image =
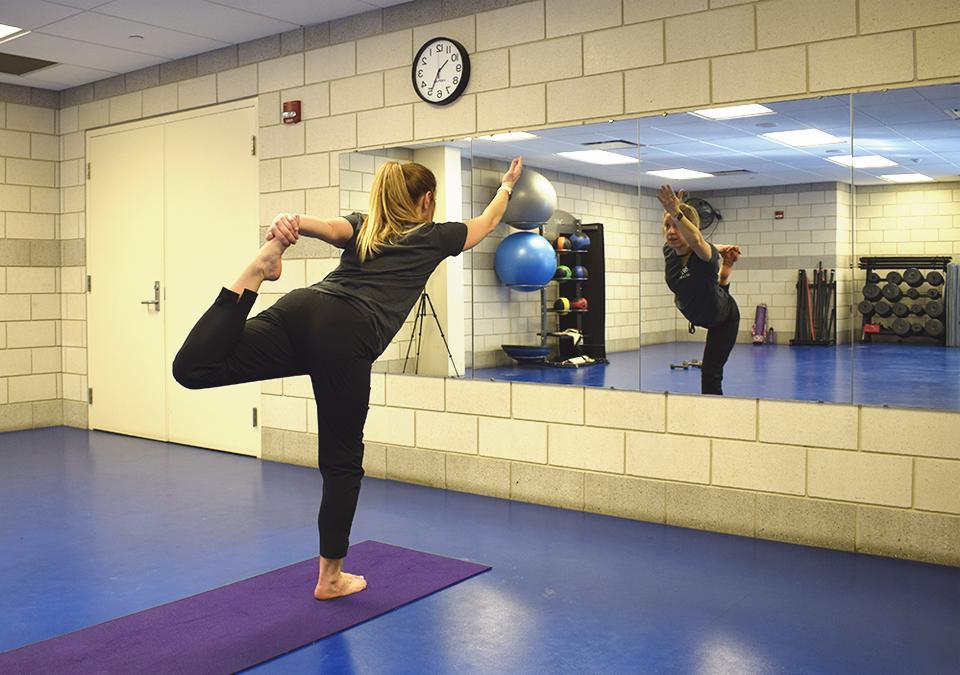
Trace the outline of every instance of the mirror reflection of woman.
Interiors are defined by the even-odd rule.
[[[656,196],[664,208],[663,227],[665,242],[663,247],[666,283],[674,294],[676,307],[690,323],[707,329],[707,336],[702,359],[701,374],[701,393],[722,395],[723,370],[736,341],[740,319],[739,307],[730,292],[729,284],[733,266],[741,254],[739,247],[726,245],[716,246],[704,239],[700,231],[699,213],[692,207],[682,202],[683,193],[678,194],[668,185],[662,185]]]
[[[230,288],[223,287],[215,301],[190,332],[173,363],[173,377],[186,388],[198,389],[302,375],[310,376],[318,413],[318,465],[324,481],[319,514],[319,574],[313,597],[325,601],[364,590],[367,580],[342,570],[363,475],[363,431],[368,410],[372,363],[379,357],[401,327],[435,268],[445,259],[475,246],[498,226],[523,165],[518,156],[501,179],[501,186],[482,214],[465,222],[434,223],[437,182],[431,170],[417,163],[385,162],[377,171],[371,188],[369,213],[323,218],[302,214],[279,214],[274,220],[259,253]],[[338,268],[310,287],[294,289],[255,317],[247,319],[263,280],[276,281],[282,273],[282,253],[302,235],[319,239],[343,250]]]

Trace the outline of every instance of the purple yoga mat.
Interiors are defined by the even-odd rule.
[[[317,559],[314,558],[193,596],[0,654],[0,673],[178,673],[230,673],[253,666],[353,626],[490,569],[490,567],[367,540],[350,547],[347,570],[365,576],[369,587],[357,594],[324,603],[311,597],[317,576]]]

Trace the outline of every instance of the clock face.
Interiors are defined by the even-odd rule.
[[[466,88],[470,73],[469,55],[464,47],[456,41],[448,38],[434,38],[423,45],[415,57],[412,68],[412,80],[414,88],[421,99],[430,103],[441,105],[449,104],[458,98]]]

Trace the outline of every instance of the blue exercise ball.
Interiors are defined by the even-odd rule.
[[[537,228],[550,219],[557,207],[557,192],[548,179],[538,172],[531,169],[524,169],[514,187],[506,210],[502,220],[515,228],[528,230]]]
[[[496,272],[501,281],[514,290],[528,292],[539,290],[551,281],[556,271],[556,255],[550,244],[545,238],[534,232],[516,232],[503,240],[497,248],[494,263]]]

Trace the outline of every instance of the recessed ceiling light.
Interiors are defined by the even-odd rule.
[[[918,173],[902,173],[900,174],[890,174],[880,175],[880,178],[892,182],[901,183],[924,182],[929,182],[934,180],[934,178]]]
[[[703,178],[714,177],[713,174],[696,171],[683,168],[666,170],[652,171],[646,172],[647,174],[670,179],[681,180]]]
[[[527,140],[537,138],[536,135],[525,132],[509,132],[497,134],[477,137],[477,140],[497,142],[511,142]]]
[[[143,35],[135,34],[133,34],[128,36],[129,39],[139,40],[143,40],[145,39]]]
[[[606,165],[638,163],[639,159],[615,153],[602,150],[588,150],[586,151],[577,151],[563,152],[555,153],[559,156],[578,161],[595,164]]]
[[[858,168],[874,168],[892,166],[896,166],[897,163],[878,155],[864,155],[853,157],[850,155],[839,155],[839,156],[824,158],[828,161],[849,167]]]
[[[28,34],[31,32],[18,27],[0,24],[0,43],[6,42]]]
[[[835,136],[814,128],[789,131],[773,132],[761,134],[761,136],[770,140],[795,147],[807,147],[843,143],[844,139]]]
[[[745,105],[740,105],[697,110],[688,113],[705,119],[718,120],[725,120],[764,115],[775,114],[774,110],[758,104],[749,104]]]

